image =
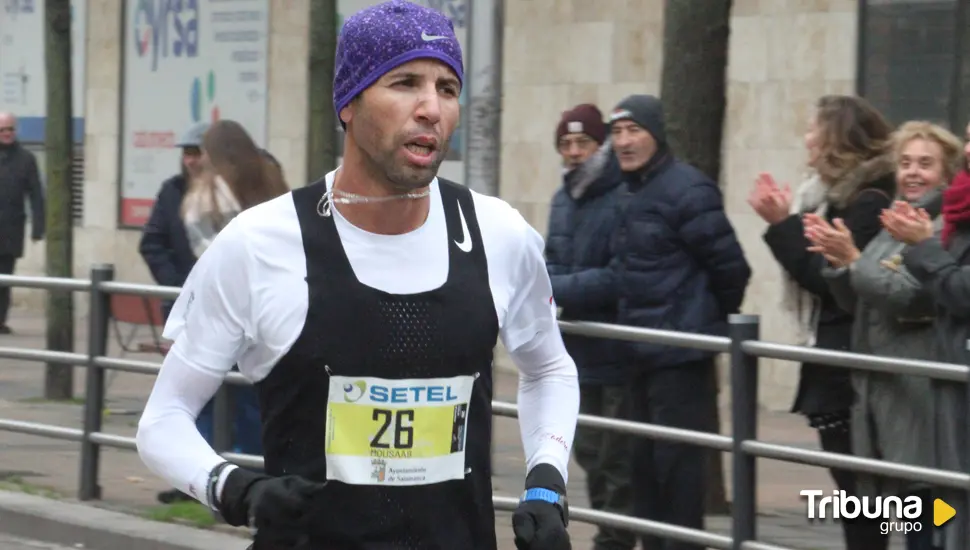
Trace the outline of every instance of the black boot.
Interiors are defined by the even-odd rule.
[[[171,504],[179,502],[191,501],[193,499],[189,496],[176,489],[171,489],[171,490],[159,492],[156,499],[163,504]]]

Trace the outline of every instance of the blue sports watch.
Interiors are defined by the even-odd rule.
[[[565,526],[568,526],[568,504],[567,497],[552,490],[541,488],[530,488],[523,493],[520,499],[520,503],[530,501],[537,500],[547,502],[554,505],[559,509]]]

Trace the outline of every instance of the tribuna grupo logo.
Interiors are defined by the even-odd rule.
[[[880,529],[883,534],[893,532],[906,533],[923,530],[923,503],[921,498],[914,496],[899,497],[895,496],[858,497],[849,495],[840,490],[832,491],[832,495],[826,496],[823,490],[802,490],[799,494],[807,499],[807,516],[809,520],[840,519],[854,519],[861,516],[872,519],[881,519]]]

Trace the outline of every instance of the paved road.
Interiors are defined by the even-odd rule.
[[[13,537],[0,533],[0,550],[77,550],[74,548],[61,546],[48,543]],[[85,550],[98,550],[91,548],[85,547]]]

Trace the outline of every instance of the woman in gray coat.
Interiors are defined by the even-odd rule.
[[[851,233],[837,220],[834,227],[818,217],[812,216],[806,219],[806,235],[813,244],[812,249],[825,255],[831,264],[822,270],[840,307],[854,314],[851,348],[854,352],[893,357],[930,360],[936,358],[933,322],[935,313],[932,295],[901,265],[905,246],[884,229],[861,252],[854,247]],[[854,371],[852,381],[857,398],[851,412],[853,454],[931,468],[937,463],[934,429],[934,403],[931,380],[927,377],[862,371]],[[943,189],[958,170],[963,154],[961,141],[943,127],[926,122],[907,122],[897,130],[894,139],[898,199],[925,210],[934,221],[935,232],[942,229],[941,209]],[[931,492],[925,484],[858,474],[859,496],[920,496],[925,504],[924,515],[931,519]],[[907,545],[908,550],[928,550],[932,548],[932,523],[927,520],[922,531],[908,534]]]
[[[970,360],[966,345],[970,337],[970,126],[968,126],[964,152],[967,162],[944,193],[942,212],[944,221],[943,230],[938,236],[934,235],[932,220],[927,212],[918,210],[905,203],[898,203],[883,215],[883,225],[896,239],[909,245],[902,256],[903,265],[932,295],[936,308],[936,358],[943,362],[967,365]],[[936,467],[961,472],[970,470],[970,457],[967,446],[967,412],[966,383],[935,380],[933,386],[935,405]],[[965,550],[970,547],[967,516],[970,512],[964,504],[965,492],[946,489],[939,496],[956,510],[956,519],[943,526],[945,550]]]

